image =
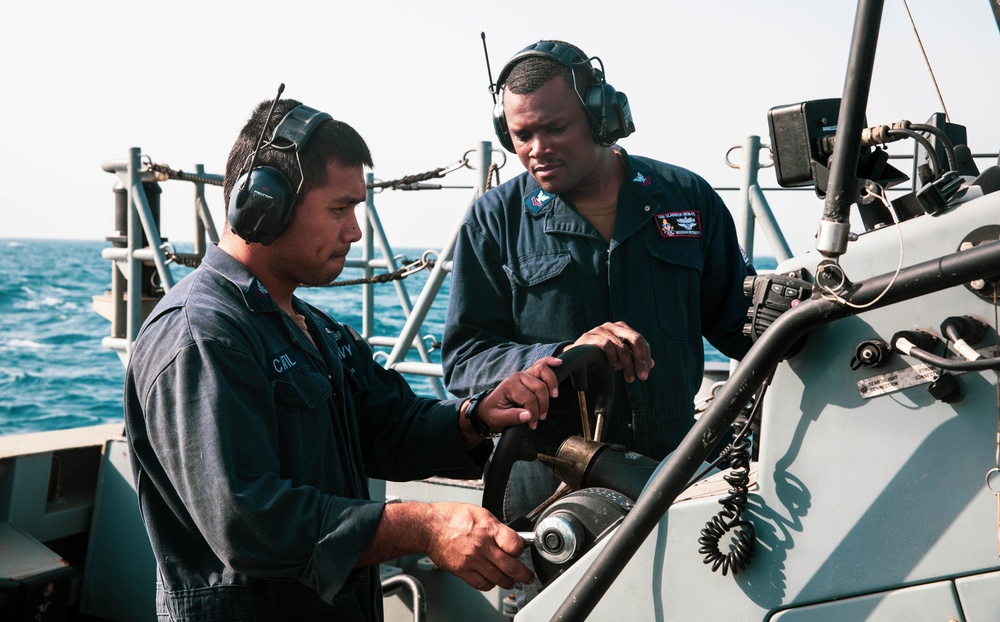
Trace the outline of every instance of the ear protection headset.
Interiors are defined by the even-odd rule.
[[[255,242],[268,245],[284,231],[290,221],[304,178],[299,154],[315,130],[326,120],[332,120],[331,115],[300,104],[288,112],[275,128],[270,140],[262,146],[260,139],[250,159],[247,172],[241,175],[234,187],[229,201],[229,221],[232,229],[248,243]],[[280,170],[271,166],[253,167],[261,148],[294,152],[300,175],[299,187],[293,191],[291,183],[286,175]],[[261,140],[266,129],[266,122],[261,134]]]
[[[569,68],[573,79],[573,86],[587,114],[595,140],[603,146],[608,146],[633,133],[635,129],[627,98],[624,93],[618,92],[605,81],[602,63],[598,57],[593,58],[602,66],[598,68],[591,65],[591,59],[585,58],[573,47],[553,41],[540,41],[524,48],[508,61],[497,77],[496,90],[500,92],[514,66],[527,57],[540,57],[552,59]],[[500,143],[510,152],[515,152],[504,111],[502,93],[493,110],[494,128]],[[581,67],[589,71],[592,83],[583,94],[579,91],[574,69]]]

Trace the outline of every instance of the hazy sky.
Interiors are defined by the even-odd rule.
[[[525,45],[542,38],[567,40],[602,58],[609,83],[628,95],[638,132],[620,143],[629,151],[686,166],[718,186],[738,186],[739,172],[724,166],[726,149],[754,133],[768,143],[767,110],[773,106],[841,95],[855,10],[849,1],[741,0],[635,2],[453,1],[416,2],[170,1],[5,2],[0,10],[0,80],[6,129],[0,164],[4,193],[0,237],[102,239],[113,231],[113,176],[100,170],[103,160],[124,159],[133,146],[159,163],[187,171],[202,162],[209,172],[222,173],[227,151],[252,108],[284,82],[285,94],[351,123],[366,137],[373,151],[378,179],[392,179],[452,164],[483,140],[495,141],[480,31],[486,31],[494,76],[507,59]],[[987,0],[909,0],[952,121],[968,126],[972,151],[996,151],[1000,145],[999,98],[1000,34]],[[869,123],[922,122],[941,107],[901,0],[886,0],[868,113]],[[392,245],[439,248],[451,234],[470,197],[467,189],[432,192],[385,192],[376,199]],[[796,251],[808,250],[823,204],[811,193],[784,195],[772,203]],[[178,242],[192,239],[192,186],[172,181],[163,187],[163,234]],[[210,189],[208,200],[220,228],[224,211],[220,190]],[[442,183],[469,186],[474,173],[465,171],[448,176]],[[512,155],[500,175],[505,181],[523,169]],[[776,185],[770,168],[762,176],[765,186]],[[912,142],[897,148],[912,153]]]

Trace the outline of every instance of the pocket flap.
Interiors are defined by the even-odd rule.
[[[656,259],[667,263],[695,269],[701,272],[703,264],[700,246],[698,241],[694,239],[675,239],[664,241],[647,241],[647,247],[651,256]]]
[[[332,386],[327,378],[313,369],[302,369],[282,377],[274,382],[274,392],[276,401],[301,409],[311,409],[317,407],[332,396]]]
[[[569,250],[558,249],[531,254],[516,258],[512,263],[504,266],[504,270],[512,282],[521,287],[530,287],[550,279],[562,273],[570,264],[572,260]]]

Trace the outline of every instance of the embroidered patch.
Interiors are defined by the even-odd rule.
[[[553,195],[548,195],[545,191],[540,189],[538,192],[525,199],[524,204],[535,213],[541,210],[553,197]]]
[[[652,180],[651,176],[645,173],[637,171],[635,176],[632,181],[634,183],[643,187],[647,187],[652,184]]]
[[[290,348],[270,355],[268,362],[268,375],[271,380],[296,370],[299,366],[308,366],[307,361],[302,353],[293,348]]]
[[[690,211],[672,212],[657,214],[655,219],[660,235],[665,238],[678,237],[700,237],[701,233],[700,214],[696,209]]]
[[[354,375],[356,365],[354,344],[350,339],[346,339],[343,333],[326,328],[327,334],[330,334],[335,342],[334,349],[340,357],[342,363],[350,374]],[[345,326],[354,335],[358,335],[349,328]]]
[[[751,263],[749,258],[742,247],[743,246],[739,246],[740,253],[744,262],[747,267],[751,267]],[[794,300],[792,305],[797,304],[798,300]]]

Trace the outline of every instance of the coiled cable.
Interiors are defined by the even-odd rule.
[[[727,496],[718,502],[724,507],[705,526],[701,531],[699,552],[705,556],[703,560],[705,564],[710,564],[713,572],[721,571],[724,576],[731,570],[734,576],[749,565],[755,552],[756,535],[753,524],[741,518],[748,502],[749,486],[749,471],[751,456],[751,440],[745,434],[734,439],[729,457],[732,471],[723,478],[730,486]],[[728,553],[723,553],[720,547],[721,539],[731,531],[736,538]]]

